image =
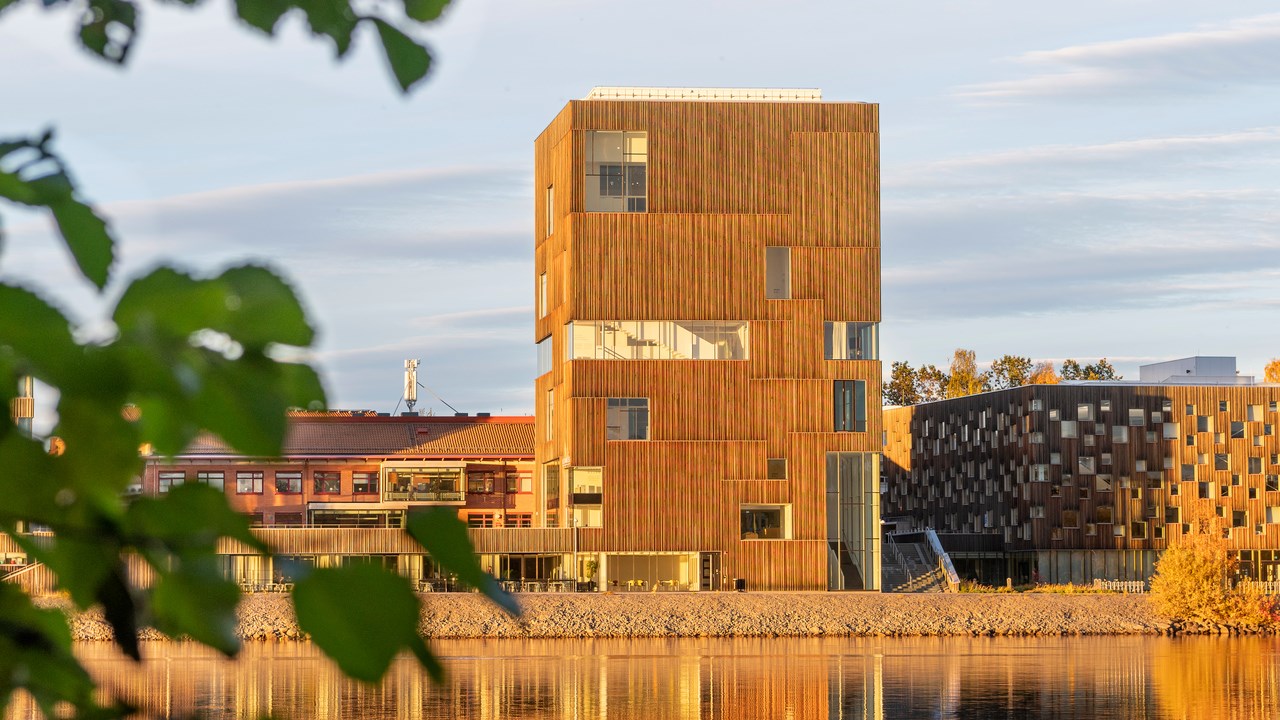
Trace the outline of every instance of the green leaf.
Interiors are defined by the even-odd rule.
[[[227,307],[224,288],[217,283],[194,279],[185,273],[166,267],[161,267],[130,283],[117,303],[112,318],[121,332],[180,339],[185,343],[188,337],[199,330],[220,328],[226,325]]]
[[[228,310],[228,321],[225,326],[212,328],[225,332],[237,341],[249,347],[260,348],[272,343],[299,346],[309,345],[314,339],[314,332],[307,321],[305,313],[293,289],[277,274],[266,267],[247,265],[226,270],[217,279],[225,288],[224,303]]]
[[[402,90],[407,93],[414,85],[425,77],[431,64],[431,57],[427,49],[381,18],[372,18],[377,28],[387,60],[396,79]]]
[[[466,527],[452,508],[436,507],[419,512],[409,513],[406,522],[406,530],[419,544],[429,552],[433,560],[442,567],[458,576],[461,581],[478,590],[513,616],[519,616],[521,611],[515,597],[503,590],[496,580],[481,568],[467,533]]]
[[[403,0],[404,9],[407,17],[420,22],[426,22],[438,19],[450,2],[450,0]]]
[[[277,457],[280,453],[287,425],[286,404],[279,387],[279,377],[274,363],[264,358],[246,356],[235,362],[227,361],[220,358],[211,358],[194,405],[200,425],[214,433],[243,454],[260,457]]]
[[[112,628],[114,641],[124,654],[136,661],[141,661],[138,637],[137,609],[126,575],[125,567],[117,557],[117,562],[99,587],[97,593],[97,599],[104,611],[104,617]]]
[[[181,554],[174,571],[159,571],[151,597],[151,608],[157,629],[175,637],[185,635],[216,649],[228,656],[233,656],[239,651],[240,643],[236,630],[236,607],[240,598],[240,591],[235,583],[223,577],[217,556],[210,554]]]
[[[337,56],[341,58],[346,54],[350,47],[352,35],[359,20],[351,9],[349,0],[295,0],[295,5],[303,10],[313,34],[327,36],[333,40]]]
[[[398,652],[404,649],[412,650],[426,665],[422,652],[425,648],[417,631],[420,609],[418,600],[405,578],[378,567],[363,564],[336,568],[322,568],[297,581],[293,596],[298,624],[325,653],[331,657],[348,676],[373,683],[381,678]]]
[[[105,223],[89,206],[70,198],[49,205],[64,238],[82,274],[100,289],[106,285],[114,257],[113,242]]]
[[[139,498],[126,511],[124,527],[129,537],[146,538],[181,556],[186,552],[214,553],[219,537],[230,537],[260,552],[269,552],[269,548],[251,532],[247,517],[233,510],[228,503],[225,494],[207,485],[199,483],[186,483],[172,488],[168,493],[158,497]]]
[[[83,46],[104,59],[117,64],[122,64],[126,59],[136,32],[137,14],[136,6],[127,0],[90,0],[81,18],[79,37]]]
[[[260,30],[270,35],[274,35],[276,26],[283,15],[293,6],[285,0],[236,0],[235,4],[237,16],[251,26]]]
[[[83,356],[83,349],[76,344],[71,334],[69,319],[51,305],[30,291],[0,282],[0,347],[8,346],[28,367],[28,371],[60,384],[75,367]]]
[[[323,410],[326,405],[326,396],[322,382],[314,369],[307,365],[288,363],[278,363],[277,367],[281,374],[284,396],[289,407],[310,410]]]

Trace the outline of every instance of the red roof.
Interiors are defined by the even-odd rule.
[[[533,416],[463,417],[312,415],[291,415],[283,451],[284,456],[338,456],[477,457],[534,458],[534,420]],[[182,455],[187,456],[225,456],[237,454],[218,438],[209,434],[200,434]]]

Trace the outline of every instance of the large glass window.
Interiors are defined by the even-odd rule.
[[[833,397],[834,431],[839,432],[866,432],[866,382],[861,380],[837,380],[833,382],[834,390]]]
[[[790,535],[789,508],[783,505],[743,505],[740,512],[741,518],[741,540],[789,539]]]
[[[641,132],[587,130],[584,135],[585,176],[584,189],[585,212],[647,212],[647,133]]]
[[[607,402],[606,415],[606,440],[649,440],[649,402],[647,398],[609,398]]]
[[[572,498],[574,527],[602,527],[603,467],[575,467],[569,469],[569,490]]]
[[[878,360],[878,323],[868,322],[824,322],[824,357],[830,360]]]
[[[745,321],[575,321],[567,325],[566,351],[568,359],[637,360],[744,360],[748,358],[749,323]]]
[[[387,470],[386,474],[385,501],[436,502],[461,502],[465,500],[463,467],[394,467]]]

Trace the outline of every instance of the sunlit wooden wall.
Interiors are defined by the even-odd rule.
[[[534,341],[553,338],[554,369],[537,379],[537,460],[564,465],[604,467],[603,528],[582,533],[584,552],[721,552],[723,578],[743,577],[752,588],[826,589],[825,454],[830,451],[880,451],[879,361],[827,361],[823,349],[823,321],[878,321],[880,317],[878,107],[859,103],[572,101],[535,142],[536,276],[547,273],[548,313],[537,319]],[[750,320],[749,361],[565,361],[564,326],[570,320],[647,320]],[[648,213],[583,213],[584,130],[645,131],[648,143]],[[649,397],[649,441],[605,441],[605,410],[608,397]],[[740,540],[740,506],[755,503],[791,505],[792,540]],[[867,380],[867,433],[833,433],[833,379]],[[765,299],[765,246],[791,246],[791,300]],[[766,459],[787,457],[788,479],[766,480]],[[546,187],[554,185],[554,232],[547,234]],[[567,523],[567,480],[563,474],[559,523]],[[555,388],[554,420],[548,433],[547,391]]]

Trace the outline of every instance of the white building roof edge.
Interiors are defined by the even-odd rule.
[[[781,88],[704,88],[597,86],[585,96],[583,100],[656,100],[679,101],[728,102],[820,102],[822,98],[821,90],[816,88],[793,89]]]

